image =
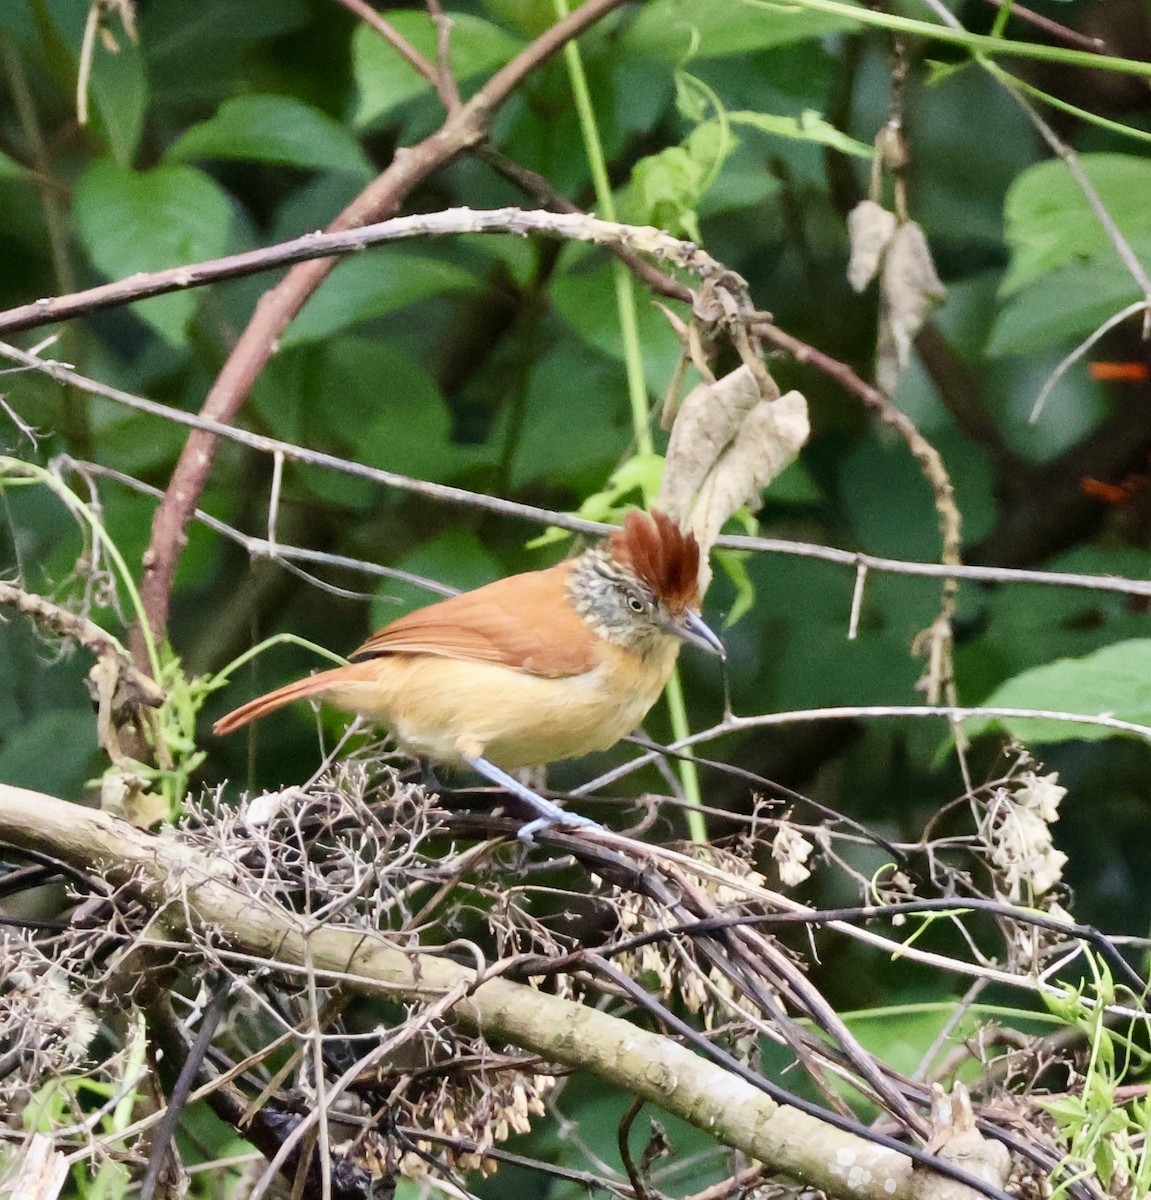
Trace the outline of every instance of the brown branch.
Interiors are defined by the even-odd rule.
[[[787,333],[771,322],[758,322],[755,328],[756,333],[766,341],[788,353],[799,362],[811,364],[852,392],[885,423],[898,432],[921,467],[933,491],[939,516],[942,539],[941,561],[949,566],[961,562],[961,519],[955,502],[953,486],[939,452],[920,433],[911,418],[898,409],[879,388],[867,383],[850,367]]]
[[[962,432],[969,438],[987,449],[999,470],[1014,470],[1019,460],[1000,430],[986,404],[981,379],[958,355],[933,321],[928,320],[923,325],[915,339],[915,348],[943,404],[950,412]]]
[[[622,4],[625,0],[589,0],[569,16],[556,23],[496,73],[477,93],[448,117],[442,127],[416,146],[398,149],[391,165],[335,219],[331,230],[350,229],[391,216],[415,185],[485,137],[493,113],[527,76],[565,44]],[[262,296],[254,313],[210,391],[200,412],[213,419],[230,423],[274,351],[280,335],[334,267],[332,259],[296,265],[280,283]],[[165,498],[155,515],[140,588],[145,614],[158,641],[166,636],[175,569],[186,540],[186,528],[212,468],[217,439],[198,431],[189,438],[173,473]]]
[[[1089,52],[1104,55],[1109,53],[1107,45],[1103,39],[1083,34],[1021,5],[1013,3],[1011,9],[1011,16],[1040,29],[1056,39]],[[1006,0],[985,0],[996,7],[1002,8]]]
[[[918,463],[931,489],[941,534],[941,563],[950,568],[962,562],[961,518],[948,471],[936,447],[922,435],[912,419],[895,405],[882,390],[865,382],[847,365],[802,342],[772,323],[758,326],[756,331],[764,341],[785,350],[799,361],[812,363],[856,394],[862,402],[886,424],[897,431]],[[952,656],[953,633],[952,626],[958,586],[956,576],[949,574],[944,578],[939,612],[932,624],[918,635],[913,644],[913,651],[926,659],[927,664],[919,684],[929,703],[936,704],[942,698],[953,704],[957,701]]]
[[[43,596],[28,592],[13,584],[0,581],[0,605],[11,606],[28,616],[38,625],[51,630],[58,635],[75,641],[90,651],[96,658],[114,658],[130,683],[155,706],[163,702],[163,696],[149,676],[137,671],[131,663],[126,651],[117,639],[88,618],[64,608]]]
[[[584,210],[555,189],[545,177],[517,163],[492,146],[482,145],[475,150],[475,156],[487,163],[501,176],[542,205],[557,212],[572,215],[582,215]],[[621,245],[611,247],[611,252],[626,265],[636,278],[654,294],[692,304],[693,296],[690,288]]]
[[[438,0],[427,0],[428,11],[437,31],[437,49],[438,77],[437,88],[447,111],[452,112],[461,106],[461,96],[451,68],[450,43],[452,24],[451,18],[445,14]]]
[[[855,395],[887,424],[896,429],[920,464],[932,490],[939,516],[943,542],[941,560],[945,564],[958,564],[961,560],[960,518],[949,476],[938,452],[919,432],[911,419],[897,408],[880,389],[866,382],[848,365],[805,343],[778,327],[768,313],[749,314],[748,326],[752,333],[787,353],[798,362],[810,364]],[[478,154],[509,181],[558,211],[573,214],[581,211],[575,204],[554,190],[544,178],[488,148],[482,148]],[[612,247],[612,252],[653,292],[665,297],[690,303],[693,298],[691,290],[680,281],[664,273],[622,245]]]
[[[290,241],[219,258],[148,273],[137,273],[117,281],[57,297],[44,298],[0,312],[0,333],[27,330],[162,295],[261,273],[284,266],[341,257],[375,246],[412,237],[438,237],[466,233],[510,233],[523,236],[531,234],[585,241],[612,249],[661,294],[690,303],[695,299],[690,288],[642,260],[641,253],[661,258],[708,281],[745,286],[739,278],[697,246],[650,227],[610,222],[579,212],[536,212],[512,208],[481,210],[459,207],[432,213],[393,218],[345,230],[306,234]]]

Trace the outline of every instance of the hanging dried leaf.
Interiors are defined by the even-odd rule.
[[[693,532],[703,552],[702,588],[711,580],[705,559],[725,521],[740,508],[759,509],[762,491],[794,459],[810,433],[805,397],[794,391],[780,397],[770,377],[762,390],[755,373],[746,365],[712,384],[700,384],[685,400],[671,435],[659,504],[673,519]]]
[[[895,215],[873,200],[862,200],[849,214],[847,223],[851,250],[851,256],[847,271],[848,282],[857,293],[865,290],[877,274],[881,260],[896,230],[897,221]]]
[[[762,492],[794,459],[810,434],[806,399],[797,391],[791,391],[777,400],[761,402],[753,409],[729,447],[723,452],[700,489],[691,517],[690,526],[703,550],[711,547],[727,519],[744,506],[756,512],[762,504]]]
[[[896,230],[887,247],[881,274],[881,307],[877,353],[876,373],[878,385],[889,395],[893,393],[908,362],[914,339],[932,309],[943,300],[946,291],[936,272],[929,248],[921,227],[915,222],[905,222]]]
[[[962,1083],[957,1083],[949,1095],[938,1082],[932,1085],[931,1119],[932,1136],[926,1147],[933,1154],[998,1189],[1003,1189],[1010,1171],[1011,1155],[1006,1146],[983,1136],[977,1125],[968,1091]],[[966,1185],[917,1168],[913,1194],[935,1200],[965,1200],[973,1195],[972,1189]]]
[[[759,384],[751,370],[744,366],[718,380],[697,385],[683,400],[671,432],[659,503],[665,512],[680,525],[686,526],[697,494],[719,457],[734,438],[750,412],[762,398]],[[780,395],[777,388],[766,399],[775,399]]]
[[[781,883],[787,887],[796,887],[812,875],[812,871],[806,864],[814,848],[814,844],[805,838],[796,829],[782,821],[772,844],[772,856],[778,867]]]

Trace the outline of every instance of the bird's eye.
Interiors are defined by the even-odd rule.
[[[645,606],[641,598],[634,593],[627,593],[626,600],[629,608],[636,613],[641,613],[645,611]]]

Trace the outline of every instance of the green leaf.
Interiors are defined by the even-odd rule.
[[[323,358],[320,384],[325,400],[322,420],[334,435],[351,444],[355,458],[366,465],[394,471],[441,483],[461,471],[490,461],[492,454],[487,446],[454,441],[452,413],[431,375],[402,350],[390,344],[349,337],[332,342]]]
[[[149,99],[148,84],[139,47],[131,42],[117,22],[113,27],[118,48],[113,54],[97,37],[89,88],[89,97],[93,121],[113,157],[123,166],[131,165],[137,150]]]
[[[733,111],[726,114],[729,123],[751,127],[772,135],[829,147],[850,155],[869,160],[873,157],[873,148],[845,134],[826,121],[821,114],[813,110],[805,110],[800,117],[790,117],[747,111]]]
[[[191,166],[167,164],[145,172],[135,172],[106,159],[95,162],[82,176],[76,188],[75,213],[81,241],[95,266],[110,279],[197,262],[221,256],[227,248],[232,209],[228,197],[211,178]],[[182,292],[143,301],[132,307],[171,344],[182,345],[198,301],[195,292]]]
[[[755,587],[746,569],[749,552],[725,549],[715,549],[712,553],[716,562],[722,569],[735,588],[735,597],[724,618],[724,630],[729,629],[752,609],[756,596]]]
[[[1069,169],[1061,160],[1047,160],[1022,172],[1009,188],[1005,203],[1006,237],[1013,253],[1000,293],[1008,297],[1060,267],[1077,262],[1103,261],[1115,274],[1124,273],[1111,241]],[[1145,200],[1151,188],[1151,162],[1147,158],[1116,154],[1081,154],[1080,164],[1116,226],[1128,239],[1151,234],[1151,206]]]
[[[660,454],[635,454],[621,464],[610,476],[607,487],[587,496],[577,511],[577,515],[588,520],[619,524],[628,510],[636,505],[646,508],[658,493],[665,460]],[[570,537],[570,531],[553,526],[527,543],[528,549],[536,549]]]
[[[823,498],[823,493],[800,459],[796,459],[784,469],[782,473],[773,480],[766,498],[768,502],[798,504],[806,505],[819,503]]]
[[[648,503],[658,495],[665,461],[662,455],[653,453],[641,454],[637,453],[622,463],[611,475],[606,488],[587,497],[578,510],[579,515],[587,520],[604,521],[617,520],[625,509],[620,503],[630,496],[637,502]]]
[[[844,18],[810,12],[797,5],[780,5],[779,9],[753,7],[738,0],[709,0],[705,5],[693,0],[654,0],[644,6],[635,20],[620,39],[624,51],[662,60],[679,62],[687,58],[703,59],[748,53],[799,40],[821,37],[840,30],[856,28],[857,24]]]
[[[565,486],[575,495],[585,494],[588,485],[597,487],[627,445],[632,431],[628,419],[624,376],[617,364],[604,359],[575,339],[562,338],[531,365],[522,418],[517,422],[510,483],[516,493],[530,486]],[[503,422],[514,419],[508,408]]]
[[[1115,313],[1141,297],[1141,292],[1133,277],[1114,260],[1092,258],[1082,262],[1074,262],[1052,270],[1041,278],[1016,291],[997,315],[986,351],[990,357],[1032,353],[1082,340]],[[1142,261],[1151,264],[1151,235],[1131,240],[1132,248]]]
[[[289,45],[290,37],[315,16],[306,0],[198,0],[193,4],[150,4],[140,13],[142,29],[141,48],[147,59],[150,78],[164,81],[153,97],[153,114],[174,130],[186,128],[189,111],[199,116],[230,96],[257,89],[276,52],[269,47]],[[300,52],[311,59],[317,76],[327,68],[327,61],[299,40]]]
[[[1036,1102],[1038,1106],[1047,1112],[1064,1126],[1082,1124],[1087,1120],[1088,1114],[1084,1103],[1078,1096],[1068,1096],[1061,1098],[1052,1099],[1044,1098],[1038,1098]]]
[[[374,124],[405,102],[432,92],[429,83],[377,33],[364,23],[357,27],[352,40],[353,70],[358,89],[354,121],[361,128]],[[483,18],[461,13],[451,13],[450,62],[455,78],[461,84],[476,75],[503,65],[523,46],[523,42]],[[437,62],[437,30],[427,13],[413,10],[389,12],[389,23],[431,63]]]
[[[605,263],[590,269],[560,269],[550,287],[551,300],[556,310],[588,344],[614,360],[623,362],[624,349],[617,311],[614,302],[614,286],[611,263]],[[640,341],[644,349],[644,368],[648,389],[654,395],[660,394],[677,366],[680,355],[680,344],[663,315],[652,304],[640,304],[637,313]]]
[[[729,155],[736,149],[738,142],[719,121],[708,121],[698,126],[681,145],[670,147],[636,162],[629,184],[625,208],[626,218],[635,224],[650,224],[676,235],[684,234],[695,242],[702,241],[696,210]]]
[[[1132,722],[1151,725],[1151,639],[1134,639],[1110,645],[1081,658],[1066,658],[1023,672],[1001,685],[983,702],[989,707],[1040,709],[1090,715],[1108,715]],[[1118,731],[1104,727],[1051,720],[989,717],[972,719],[964,724],[969,733],[976,734],[996,725],[1024,742],[1094,741],[1121,735]]]
[[[388,247],[344,260],[311,298],[286,332],[281,345],[288,346],[324,339],[343,328],[397,311],[411,304],[446,292],[468,290],[479,286],[475,277],[464,269],[433,258],[401,253]]]
[[[32,17],[25,5],[0,4],[0,30],[20,41],[31,41],[35,34],[35,28]]]
[[[353,136],[334,119],[310,105],[286,96],[270,95],[246,95],[223,102],[213,118],[193,126],[169,148],[165,157],[169,161],[208,158],[256,160],[307,168],[345,172],[365,177],[372,175],[372,167]]]
[[[0,150],[0,178],[32,181],[32,175],[30,170]]]
[[[140,49],[128,36],[121,21],[108,12],[103,22],[104,33],[113,40],[110,46],[100,34],[93,43],[86,92],[88,106],[89,130],[121,165],[129,165],[137,148],[149,95]],[[36,0],[28,3],[0,4],[4,10],[23,9],[29,14],[20,35],[21,40],[31,38],[33,26],[39,42],[38,49],[67,97],[65,102],[75,115],[77,77],[89,5],[67,0]],[[27,63],[38,65],[36,53],[26,58]]]

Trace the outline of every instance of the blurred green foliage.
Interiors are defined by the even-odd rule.
[[[194,262],[322,229],[396,152],[437,128],[443,112],[427,83],[375,33],[328,0],[176,0],[140,5],[138,43],[110,16],[93,52],[87,127],[77,125],[75,93],[87,4],[79,0],[6,0],[0,8],[0,302],[5,308],[140,271]],[[1139,292],[1085,198],[1007,94],[972,64],[927,82],[926,58],[960,66],[961,50],[912,42],[904,111],[911,215],[923,225],[950,297],[895,399],[940,450],[955,483],[971,560],[1146,578],[1150,522],[1151,386],[1094,380],[1082,363],[1066,374],[1036,426],[1025,418],[1058,358]],[[574,510],[631,454],[631,429],[611,271],[603,253],[572,244],[477,237],[378,248],[342,263],[293,324],[238,419],[246,427],[404,475]],[[847,35],[845,21],[793,7],[750,8],[734,0],[656,0],[626,7],[580,39],[597,121],[623,214],[684,231],[742,276],[782,328],[871,377],[876,300],[848,289],[846,213],[867,191],[871,165],[857,153],[872,142],[892,106],[890,42],[880,33]],[[744,563],[755,601],[727,633],[732,704],[740,714],[845,704],[915,704],[921,669],[910,643],[938,612],[939,586],[917,578],[870,576],[856,640],[847,639],[854,575],[842,567],[784,555],[754,555]],[[1146,604],[1108,592],[964,584],[960,591],[956,659],[960,700],[1148,717]],[[779,355],[769,363],[780,382],[809,396],[815,434],[790,482],[765,496],[762,533],[910,559],[938,558],[938,525],[929,490],[909,452],[817,367]],[[459,588],[554,561],[562,548],[525,549],[538,527],[287,462],[276,517],[277,539],[405,568]],[[327,568],[324,579],[361,596],[335,596],[196,528],[178,574],[170,640],[191,672],[212,673],[262,637],[287,629],[343,653],[426,593]],[[927,816],[963,790],[943,725],[880,721],[740,735],[703,750],[818,796],[892,838],[917,837]],[[1072,789],[1057,830],[1082,918],[1141,933],[1151,917],[1151,754],[1143,743],[1033,723],[1016,727]],[[253,278],[175,294],[65,325],[51,353],[101,380],[195,412],[270,278]],[[76,798],[101,769],[76,660],[58,662],[22,618],[0,626],[0,778]],[[43,437],[35,447],[1,416],[0,442],[12,454],[87,458],[166,487],[184,430],[24,373],[3,380],[6,403]],[[557,59],[537,70],[494,118],[491,146],[587,208],[594,196],[565,70]],[[82,538],[49,496],[5,496],[5,570],[33,590],[79,598]],[[1056,116],[1112,220],[1144,263],[1151,261],[1150,163],[1141,143]],[[554,19],[550,2],[475,0],[454,12],[450,58],[465,96]],[[213,743],[200,778],[278,785],[307,779],[320,756],[307,711],[286,711],[245,738]],[[248,533],[266,532],[273,464],[255,451],[224,448],[201,507]],[[409,196],[406,211],[535,204],[480,156],[458,159]],[[1141,129],[1151,123],[1147,92],[1050,64],[1015,67],[1029,82]],[[153,502],[106,481],[99,494],[110,533],[135,565],[146,544]],[[679,343],[663,317],[643,299],[639,314],[647,387],[654,408],[678,361]],[[239,673],[205,718],[314,665],[302,651],[284,646]],[[714,663],[689,654],[682,660],[693,726],[718,721],[725,695]],[[829,987],[845,1006],[883,1003],[868,972],[831,969]],[[436,30],[421,9],[386,14],[421,52],[435,59]],[[1095,357],[1146,362],[1137,321],[1112,332]],[[748,810],[748,784],[705,771],[708,803]],[[972,748],[976,783],[1001,771],[1003,737],[991,729]],[[1108,0],[1036,3],[1061,21],[1088,21]],[[721,570],[706,606],[719,624],[738,591]],[[987,32],[994,10],[974,3],[955,6],[972,30]],[[1113,505],[1083,487],[1084,479],[1129,486]],[[120,632],[120,616],[104,593],[95,614]],[[558,768],[558,783],[586,778],[593,766]],[[653,713],[649,733],[667,735],[665,715]],[[1149,33],[1146,5],[1130,20]]]

